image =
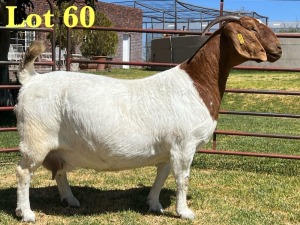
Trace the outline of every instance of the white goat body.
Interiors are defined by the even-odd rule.
[[[120,170],[156,164],[169,161],[170,151],[175,144],[186,144],[193,145],[194,149],[202,143],[207,143],[217,124],[211,117],[188,75],[178,67],[145,79],[135,80],[121,80],[88,74],[57,72],[34,76],[23,87],[19,96],[19,102],[16,112],[19,118],[25,118],[24,122],[19,124],[19,131],[26,141],[21,140],[23,153],[34,157],[36,161],[43,161],[45,156],[52,150],[57,150],[64,162],[63,170],[68,171],[78,167],[90,168],[98,170]],[[181,152],[175,154],[195,154]],[[37,121],[42,125],[34,126]],[[39,149],[38,153],[31,149]],[[27,119],[34,116],[34,120]],[[30,147],[27,143],[30,138]]]

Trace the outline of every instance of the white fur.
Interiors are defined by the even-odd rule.
[[[193,82],[186,72],[176,67],[148,78],[135,80],[121,80],[88,74],[69,72],[54,72],[30,77],[20,91],[18,104],[16,110],[21,141],[20,147],[23,157],[17,169],[19,179],[18,188],[18,199],[17,214],[27,221],[35,221],[34,215],[30,208],[28,191],[29,187],[30,174],[40,165],[51,150],[56,150],[65,162],[63,170],[59,171],[55,177],[62,200],[66,200],[70,206],[79,206],[77,199],[73,196],[66,177],[66,172],[79,167],[95,169],[101,171],[110,171],[127,169],[152,165],[158,165],[157,176],[149,195],[148,200],[150,211],[164,212],[159,200],[159,193],[171,169],[173,173],[177,184],[177,196],[176,211],[183,218],[194,219],[194,214],[188,207],[186,201],[187,184],[193,157],[197,148],[208,142],[215,128],[216,124],[194,86]]]

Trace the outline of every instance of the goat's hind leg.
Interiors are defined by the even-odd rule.
[[[52,176],[56,181],[60,196],[61,200],[63,204],[64,205],[72,207],[78,207],[80,206],[79,202],[74,196],[72,192],[67,179],[66,170],[69,166],[65,160],[64,158],[63,151],[59,150],[51,150],[47,155],[43,162],[43,166],[49,170],[52,171]]]
[[[40,164],[31,162],[27,155],[24,154],[22,157],[20,162],[16,169],[17,179],[18,183],[17,188],[17,202],[16,215],[23,218],[21,219],[26,222],[34,222],[35,220],[35,216],[33,212],[30,207],[29,193],[30,183],[31,177],[34,171],[38,168]]]
[[[155,181],[150,191],[147,201],[149,205],[149,210],[150,212],[159,213],[163,213],[163,208],[159,201],[159,198],[160,192],[170,172],[170,164],[168,163],[162,163],[157,165],[157,175],[155,179]]]
[[[72,192],[68,182],[66,172],[62,171],[58,171],[58,172],[55,177],[56,183],[57,181],[57,186],[59,191],[60,197],[63,204],[64,205],[71,207],[79,207],[80,205],[79,201],[75,198]]]

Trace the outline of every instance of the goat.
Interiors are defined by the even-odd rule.
[[[272,31],[265,25],[251,17],[226,16],[218,18],[211,23],[209,27],[217,23],[224,22],[220,29],[213,33],[208,39],[190,59],[175,67],[147,78],[132,80],[123,80],[74,72],[56,71],[44,74],[36,74],[33,65],[35,58],[45,50],[42,42],[34,42],[26,52],[24,61],[20,65],[18,76],[22,86],[15,109],[20,137],[20,149],[22,156],[16,170],[18,182],[16,214],[28,222],[35,221],[35,216],[30,207],[29,190],[31,175],[41,164],[52,172],[52,177],[56,180],[61,200],[67,202],[69,206],[80,206],[79,202],[73,195],[67,180],[66,173],[78,167],[89,168],[101,171],[115,171],[153,165],[157,165],[157,175],[148,197],[149,211],[163,213],[163,208],[159,201],[159,194],[171,170],[177,183],[176,212],[181,218],[192,219],[196,216],[188,207],[186,199],[190,167],[196,150],[208,142],[216,127],[221,100],[223,96],[230,69],[234,66],[249,60],[274,62],[280,58],[282,54],[280,42]]]

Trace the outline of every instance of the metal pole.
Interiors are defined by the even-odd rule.
[[[154,29],[153,20],[152,16],[151,18],[151,25],[152,29]],[[154,36],[152,32],[151,35],[151,40],[153,40]]]
[[[71,57],[71,30],[68,26],[67,28],[67,48],[66,69],[68,71],[70,71]],[[69,6],[73,5],[75,1],[76,0],[71,0],[68,5]]]
[[[224,0],[220,0],[220,16],[224,15],[223,14],[224,4]]]
[[[165,27],[165,11],[163,11],[163,28],[162,28],[164,31]]]
[[[175,14],[175,19],[174,30],[177,30],[177,0],[174,0]]]
[[[54,18],[52,18],[52,22],[54,25],[54,27],[52,29],[52,41],[51,39],[52,45],[52,62],[53,60],[52,70],[55,71],[56,69],[56,55],[55,48],[56,32],[56,23],[54,23]],[[54,7],[51,1],[49,0],[47,0],[47,2],[49,5],[51,14],[54,14]]]
[[[213,133],[213,144],[212,149],[215,150],[217,149],[217,134],[215,133]]]
[[[201,21],[200,24],[200,30],[202,33],[203,29],[203,15],[201,11],[200,16]]]
[[[224,2],[224,0],[220,0],[220,16],[224,15],[223,14]],[[223,26],[222,25],[222,23],[219,23],[219,27]]]
[[[71,55],[71,30],[68,26],[67,29],[67,50],[66,65],[66,70],[69,71],[70,71]]]
[[[58,68],[60,71],[61,67],[61,52],[62,36],[62,23],[63,19],[61,15],[59,17],[59,34],[60,32],[59,36],[60,34],[59,39],[59,61]],[[60,11],[61,13],[61,8]]]

